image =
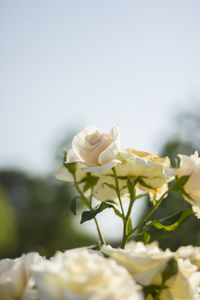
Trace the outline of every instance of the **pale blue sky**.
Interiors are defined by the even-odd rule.
[[[172,121],[175,111],[192,106],[193,99],[200,97],[200,0],[133,1],[108,1],[60,0],[55,1],[45,0],[23,1],[17,0],[0,0],[0,135],[1,139],[0,154],[0,167],[11,166],[19,166],[27,170],[37,172],[45,172],[48,168],[55,139],[59,140],[68,128],[69,132],[74,127],[78,129],[86,125],[96,125],[108,132],[117,122],[121,127],[122,146],[135,148],[146,151],[159,151],[159,142],[173,132]]]

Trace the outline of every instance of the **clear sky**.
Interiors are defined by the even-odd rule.
[[[70,1],[64,0],[38,0],[30,1],[0,0],[0,158],[0,167],[18,166],[30,171],[45,172],[48,168],[54,142],[59,140],[68,129],[69,133],[74,127],[78,130],[85,125],[96,125],[108,132],[117,123],[121,126],[122,146],[135,148],[146,151],[155,151],[159,149],[159,142],[164,140],[173,131],[172,120],[176,111],[191,105],[194,98],[199,98],[200,90],[200,0],[134,1],[103,0],[99,1],[89,0]]]

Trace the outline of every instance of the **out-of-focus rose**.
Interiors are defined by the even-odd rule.
[[[151,154],[146,152],[138,151],[134,149],[127,149],[127,150],[120,152],[119,158],[122,162],[116,167],[117,175],[120,176],[128,176],[141,177],[145,185],[139,184],[138,183],[137,187],[142,190],[149,192],[152,198],[156,199],[160,196],[162,192],[166,191],[167,187],[167,182],[173,180],[176,173],[170,166],[170,161],[168,157],[161,158],[155,153]]]
[[[26,285],[26,276],[25,271],[23,267],[22,261],[19,259],[11,260],[13,259],[4,259],[0,261],[0,296],[2,300],[20,299],[23,293],[24,289]]]
[[[173,255],[173,253],[167,249],[167,250],[163,251],[158,247],[157,243],[153,243],[145,246],[142,242],[132,242],[127,245],[125,249],[115,249],[109,246],[102,246],[102,252],[106,254],[110,257],[117,261],[120,265],[124,266],[131,274],[135,280],[137,282],[145,286],[149,285],[153,283],[155,277],[158,285],[158,276],[161,284],[161,273],[165,268],[168,262]]]
[[[200,158],[197,151],[192,155],[191,156],[183,155],[178,155],[180,158],[180,167],[178,170],[177,175],[179,178],[185,176],[190,176],[184,185],[183,188],[186,194],[183,194],[184,199],[189,202],[192,206],[193,210],[196,214],[199,219],[200,217]]]
[[[114,261],[110,259],[107,259],[93,251],[82,248],[67,251],[63,253],[58,252],[49,262],[46,262],[42,265],[33,268],[33,277],[36,283],[36,285],[39,291],[39,299],[50,300],[56,300],[60,299],[71,300],[75,299],[78,300],[103,300],[107,299],[112,300],[139,300],[143,299],[141,288],[136,284],[127,271],[127,270],[120,266]]]
[[[31,278],[30,270],[32,265],[38,263],[42,258],[36,253],[30,253],[19,258],[15,259],[2,259],[0,262],[0,299],[3,300],[21,299],[24,300],[33,300],[37,299],[37,291],[34,290],[34,283]]]
[[[119,249],[114,249],[109,246],[103,246],[102,251],[110,257],[114,259],[121,265],[125,267],[137,282],[145,286],[153,285],[158,286],[162,284],[162,274],[171,258],[176,259],[176,254],[168,250],[163,251],[157,247],[157,243],[153,243],[145,246],[143,243],[139,242],[138,243],[132,242],[127,245],[125,250]],[[165,287],[161,292],[159,296],[159,300],[181,300],[185,299],[190,300],[199,299],[200,272],[197,272],[197,266],[193,265],[189,260],[177,259],[177,266],[178,268],[177,273],[165,281]],[[153,300],[152,296],[148,295],[147,300]]]
[[[176,252],[179,258],[188,259],[190,260],[190,262],[198,267],[198,271],[200,271],[200,247],[195,247],[191,245],[187,245],[189,246],[181,246]]]
[[[188,260],[178,259],[177,264],[178,262],[178,273],[174,276],[167,280],[165,284],[168,287],[162,291],[160,296],[160,300],[182,300],[180,299],[193,300],[197,299],[199,298],[196,298],[200,296],[199,292],[200,280],[200,272],[197,272],[197,267],[194,265]]]
[[[137,151],[133,149],[127,149],[129,150],[119,151],[118,159],[122,162],[116,166],[116,170],[117,176],[128,176],[139,177],[143,180],[144,184],[138,183],[136,187],[139,189],[149,193],[151,200],[157,200],[167,191],[168,187],[167,182],[173,180],[176,173],[170,166],[170,161],[168,157],[160,158],[155,153],[151,154],[145,152]],[[104,201],[110,199],[116,201],[117,197],[116,192],[108,187],[107,185],[103,185],[104,182],[115,185],[114,177],[108,177],[112,174],[110,170],[106,175],[101,176],[98,182],[96,187],[94,187],[94,196],[99,200]],[[128,199],[128,189],[123,187],[126,185],[126,181],[119,178],[118,180],[121,193],[122,200]]]

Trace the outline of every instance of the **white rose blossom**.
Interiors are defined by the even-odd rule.
[[[30,253],[20,257],[16,259],[2,259],[0,262],[0,300],[11,300],[15,299],[28,300],[37,300],[38,296],[37,292],[34,288],[34,282],[31,276],[31,266],[41,262],[43,259],[39,254],[35,253]]]
[[[176,252],[179,258],[188,259],[190,260],[192,264],[196,265],[198,267],[198,271],[200,271],[200,247],[195,247],[191,245],[187,245],[189,246],[181,246]]]
[[[5,300],[18,299],[22,296],[24,289],[26,285],[26,277],[25,270],[23,267],[22,261],[19,258],[14,260],[10,259],[4,259],[0,261],[0,293],[1,299]]]
[[[161,273],[165,268],[168,261],[172,258],[173,254],[170,250],[161,251],[158,246],[156,242],[150,244],[146,246],[141,242],[131,242],[126,245],[125,249],[115,249],[110,246],[102,246],[102,252],[106,254],[110,257],[117,261],[120,265],[124,266],[131,274],[135,280],[137,282],[145,286],[149,285],[153,283],[154,278],[161,274]]]
[[[133,276],[134,280],[144,286],[153,285],[161,285],[162,281],[162,273],[167,266],[168,262],[173,257],[175,260],[177,255],[169,250],[162,251],[155,242],[145,246],[142,242],[131,242],[126,246],[125,250],[121,249],[114,249],[109,246],[103,246],[102,251],[110,257],[116,260],[119,264],[124,266],[129,272]],[[189,260],[177,259],[178,270],[177,274],[169,278],[165,283],[166,288],[162,290],[159,299],[162,300],[186,300],[199,299],[200,276],[200,272],[197,272],[197,266],[193,265]],[[152,296],[148,295],[147,300],[153,300]]]
[[[120,152],[119,159],[121,160],[121,164],[116,166],[116,171],[118,176],[125,176],[142,177],[143,181],[146,186],[139,184],[136,186],[140,189],[149,193],[152,200],[153,199],[158,199],[163,194],[167,191],[168,187],[167,183],[173,180],[176,174],[175,170],[171,169],[170,161],[168,157],[161,158],[155,153],[151,154],[146,152],[141,151],[137,151],[134,149],[128,149]]]
[[[141,288],[134,281],[125,268],[118,265],[114,260],[105,258],[98,253],[82,248],[69,250],[64,253],[59,252],[49,261],[47,261],[42,264],[32,268],[32,275],[36,283],[36,286],[39,292],[39,299],[46,300],[107,300],[105,299],[114,300],[140,300],[144,299],[142,293]]]
[[[183,194],[184,199],[192,205],[192,208],[198,218],[200,218],[200,158],[197,151],[192,155],[191,156],[183,155],[178,155],[180,158],[180,167],[178,170],[177,175],[179,178],[183,176],[190,176],[187,181],[184,185],[183,188],[186,193],[187,194]]]
[[[98,174],[105,173],[110,169],[120,163],[120,160],[117,159],[120,146],[120,135],[118,126],[116,124],[111,130],[109,134],[105,133],[101,130],[95,126],[89,126],[85,127],[82,131],[75,136],[72,141],[72,148],[68,151],[66,164],[75,163],[79,164],[80,168],[79,168],[77,173],[79,178],[83,176],[84,172],[89,172]],[[73,179],[71,175],[67,174],[67,170],[65,170],[65,176],[63,176],[63,167],[57,173],[57,178],[63,180],[68,181],[72,181]],[[61,179],[59,177],[61,173]],[[79,172],[82,170],[83,172]]]
[[[190,300],[196,300],[200,296],[199,292],[200,280],[200,272],[197,272],[197,267],[194,265],[188,260],[184,260],[179,258],[177,261],[178,267],[178,273],[174,276],[167,280],[165,284],[168,287],[161,292],[160,300],[183,300],[181,299]]]

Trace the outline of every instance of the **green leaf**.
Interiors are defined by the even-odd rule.
[[[84,183],[83,191],[85,192],[89,189],[94,187],[97,183],[99,179],[99,177],[91,175],[92,174],[88,174],[86,178],[84,179],[85,185]]]
[[[67,152],[65,148],[63,146],[62,150],[64,154],[63,165],[67,160]]]
[[[147,188],[152,189],[154,188],[144,182],[144,180],[140,177],[137,178],[138,183]]]
[[[145,286],[143,288],[145,299],[146,299],[148,295],[152,295],[153,299],[155,300],[159,300],[158,296],[159,296],[160,293],[162,288],[160,287],[162,286],[152,284],[151,285]]]
[[[181,188],[180,193],[184,195],[191,200],[194,205],[195,203],[195,202],[193,198],[183,189],[182,190]]]
[[[144,243],[145,245],[149,243],[148,242],[150,241],[150,235],[146,230],[144,233]]]
[[[89,211],[85,211],[82,213],[81,224],[92,219],[96,217],[96,215],[103,211],[104,209],[108,208],[112,208],[114,210],[115,214],[119,215],[118,216],[122,217],[119,211],[112,205],[108,203],[104,202],[102,203],[95,209]]]
[[[157,240],[157,241],[160,240],[166,239],[170,238],[171,234],[170,235],[168,231],[167,233],[164,229],[159,230],[157,228],[155,231],[151,231],[150,233],[151,239],[152,241]]]
[[[78,197],[76,197],[72,199],[71,202],[70,208],[73,214],[76,215],[76,202]]]
[[[114,184],[109,184],[105,182],[105,183],[102,184],[102,188],[104,185],[107,186],[112,189],[116,191],[116,188]]]
[[[178,270],[177,262],[175,258],[172,257],[168,262],[166,267],[162,273],[162,284],[164,284],[168,279],[177,274]]]
[[[65,168],[69,169],[68,170],[71,174],[75,174],[76,170],[77,163],[68,163],[66,164],[67,163],[64,164]]]
[[[182,223],[189,217],[195,214],[194,213],[191,209],[190,209],[186,209],[188,210],[184,210],[181,215],[179,219],[174,223],[170,225],[165,225],[156,220],[150,221],[150,223],[146,225],[148,226],[151,225],[159,229],[165,229],[167,231],[173,231]]]
[[[185,176],[179,177],[181,178],[176,177],[176,181],[173,186],[172,185],[173,190],[181,190],[188,180],[190,176],[189,174],[189,176]]]

